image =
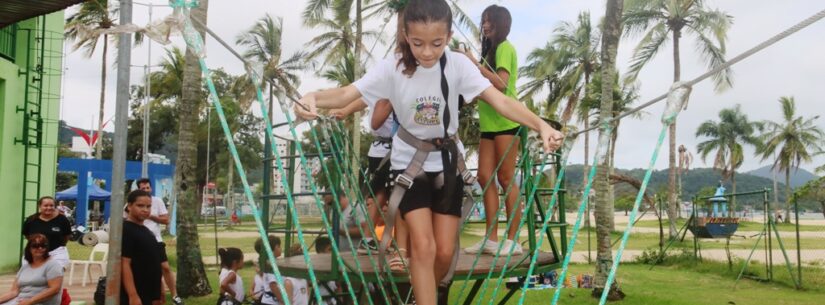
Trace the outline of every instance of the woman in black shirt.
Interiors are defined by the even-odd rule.
[[[42,234],[47,237],[49,246],[48,250],[50,257],[58,262],[64,267],[68,266],[69,260],[68,252],[65,246],[71,234],[71,226],[69,220],[65,216],[60,214],[56,207],[56,203],[54,198],[49,196],[43,196],[38,201],[38,212],[28,217],[23,224],[22,234],[27,238],[34,234]]]

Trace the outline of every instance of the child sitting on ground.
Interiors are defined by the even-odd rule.
[[[335,281],[328,281],[319,283],[320,294],[324,301],[323,305],[324,304],[329,305],[333,305],[337,304],[337,299],[336,301],[335,296],[339,291],[339,287]],[[315,244],[315,249],[318,254],[328,254],[332,252],[331,244],[331,240],[325,236],[321,236],[316,239]]]
[[[241,277],[237,275],[237,271],[243,267],[243,254],[241,250],[237,248],[222,248],[217,251],[220,257],[221,268],[219,276],[220,290],[220,295],[218,304],[223,305],[235,305],[240,304],[244,299],[244,294],[243,281]]]

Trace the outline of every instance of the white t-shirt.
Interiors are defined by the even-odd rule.
[[[160,197],[152,196],[152,202],[150,215],[155,216],[168,215],[168,211],[163,201]],[[158,242],[162,242],[161,232],[159,224],[147,218],[144,222],[144,226],[148,228],[155,236]]]
[[[387,138],[391,138],[396,124],[392,112],[378,129],[372,129],[371,124],[372,116],[374,115],[375,103],[366,102],[370,108],[370,113],[364,119],[372,131],[372,134],[377,137]],[[368,152],[368,157],[377,158],[383,158],[391,151],[391,143],[382,143],[376,140],[372,143]]]
[[[298,305],[309,305],[309,296],[308,298],[309,289],[307,280],[303,279],[289,277],[285,277],[285,281],[291,281],[293,286],[291,304]]]
[[[263,273],[263,287],[264,293],[261,299],[261,304],[276,305],[280,303],[271,295],[272,291],[270,287],[270,283],[274,283],[277,287],[277,281],[275,276],[271,273]]]
[[[400,125],[419,139],[430,139],[444,137],[442,118],[445,107],[441,86],[441,70],[439,62],[430,68],[418,67],[412,77],[408,77],[402,73],[404,65],[398,65],[398,61],[393,57],[382,61],[368,71],[365,76],[354,83],[368,105],[385,98],[390,100]],[[483,77],[476,66],[465,55],[446,50],[447,60],[444,73],[448,83],[449,91],[448,99],[451,117],[448,134],[456,134],[458,127],[458,96],[463,95],[466,100],[471,100],[481,94],[482,91],[492,86],[488,79]],[[416,149],[399,139],[396,134],[393,141],[394,148],[391,155],[392,169],[399,170],[405,169],[415,153]],[[423,168],[426,172],[441,172],[443,168],[440,151],[429,154]]]
[[[337,285],[335,281],[328,281],[327,283],[326,281],[326,286],[324,285],[319,283],[318,288],[319,286],[319,292],[322,297],[333,296],[335,290],[337,290]],[[326,300],[321,304],[330,305],[335,305],[337,304],[336,299],[332,298],[328,300]],[[328,291],[327,287],[332,290],[333,291]]]
[[[236,274],[235,281],[230,286],[235,293],[234,297],[238,302],[242,302],[244,300],[245,294],[244,288],[243,281],[240,275]],[[225,268],[222,268],[219,275],[219,286],[221,282],[231,274],[236,272]]]

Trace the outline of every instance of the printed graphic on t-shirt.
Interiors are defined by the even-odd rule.
[[[423,96],[416,99],[415,104],[415,111],[414,121],[421,125],[439,125],[441,124],[439,112],[442,102],[441,97],[433,96]]]

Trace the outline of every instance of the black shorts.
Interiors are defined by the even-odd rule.
[[[441,172],[428,172],[421,176],[415,179],[411,188],[406,191],[400,202],[399,209],[402,217],[409,212],[421,208],[429,208],[434,213],[450,215],[461,217],[461,211],[462,205],[464,180],[459,176],[454,177],[455,181],[455,189],[447,205],[441,205],[442,200],[446,195],[443,188],[436,188],[434,185],[436,178]],[[392,170],[392,176],[394,177],[401,174],[403,171]]]
[[[519,133],[520,127],[516,127],[516,128],[500,131],[492,132],[481,132],[480,138],[485,139],[494,140],[495,137],[502,135],[511,135],[515,136]]]
[[[163,242],[159,242],[158,245],[158,250],[160,255],[160,259],[161,263],[166,262],[168,262],[168,258],[165,250],[166,244]]]
[[[376,193],[385,191],[389,188],[390,164],[391,163],[388,159],[379,169],[379,166],[383,158],[372,157],[368,157],[368,174],[370,178],[369,186],[371,187],[372,193],[366,191],[365,195],[369,197]]]

